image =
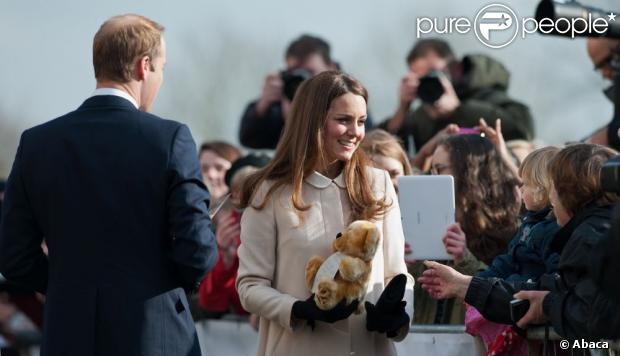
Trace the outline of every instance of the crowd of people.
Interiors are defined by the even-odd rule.
[[[483,339],[489,354],[527,354],[524,330],[534,325],[550,325],[563,338],[592,340],[620,338],[620,301],[599,287],[600,262],[610,258],[606,249],[612,236],[612,214],[620,201],[620,196],[603,188],[600,177],[605,162],[617,155],[619,133],[612,124],[580,140],[560,146],[545,145],[537,138],[528,106],[508,95],[510,69],[489,55],[466,54],[459,58],[443,39],[418,39],[406,58],[408,70],[401,80],[395,113],[375,126],[367,109],[369,91],[332,58],[327,40],[305,34],[291,42],[285,53],[286,70],[267,75],[260,96],[246,107],[240,120],[239,141],[243,147],[224,141],[209,141],[192,150],[190,133],[171,146],[180,160],[161,174],[158,163],[148,163],[151,174],[172,175],[174,182],[160,198],[179,209],[169,213],[174,239],[186,240],[174,250],[176,269],[183,267],[183,281],[151,285],[148,297],[178,284],[189,293],[189,301],[173,296],[177,314],[188,308],[194,320],[230,318],[249,321],[259,334],[258,355],[322,353],[326,354],[395,355],[394,341],[405,339],[411,324],[464,324],[468,333]],[[17,252],[0,251],[0,271],[8,278],[0,283],[0,342],[20,348],[14,332],[16,315],[29,317],[28,330],[42,329],[46,286],[29,274],[40,266],[21,263],[20,258],[50,246],[50,265],[66,263],[51,257],[62,245],[57,234],[65,229],[45,221],[35,221],[41,212],[35,208],[24,221],[36,225],[36,231],[16,228],[25,205],[17,200],[34,182],[15,183],[26,170],[23,161],[9,179],[10,206],[3,214],[0,248],[14,246],[16,233],[31,233],[32,241]],[[372,220],[383,235],[373,262],[364,314],[357,314],[358,302],[341,303],[328,310],[320,309],[304,282],[305,264],[312,255],[330,256],[333,239],[354,220]],[[410,257],[416,244],[405,243],[399,206],[398,176],[425,175],[452,175],[455,189],[455,223],[447,226],[442,240],[450,261],[416,261]],[[608,39],[588,39],[588,54],[606,79],[614,79],[614,52],[620,42]],[[106,22],[95,39],[95,50],[110,56],[104,36],[124,26],[145,26],[160,40],[162,29],[138,16]],[[149,83],[143,71],[157,72],[155,56],[147,51],[122,72],[137,76],[136,83]],[[124,83],[112,67],[95,61],[98,88],[109,88],[108,82]],[[145,90],[134,96],[130,86],[112,86],[138,98],[136,107],[147,110],[154,96]],[[185,228],[183,214],[206,214],[202,201],[211,202],[207,221]],[[529,300],[529,310],[517,321],[510,315],[510,302],[515,299]],[[429,77],[441,85],[435,100],[420,90]],[[212,242],[182,236],[211,231]],[[150,179],[140,193],[155,194],[156,178]],[[388,308],[381,304],[390,293],[403,295]],[[132,150],[134,136],[127,134],[122,146]],[[145,224],[161,213],[134,217]],[[124,268],[106,259],[107,268],[121,272]],[[197,251],[209,252],[209,262],[196,258]],[[252,149],[271,149],[273,153],[255,153]],[[47,341],[48,350],[55,350],[55,341]],[[119,232],[112,225],[104,225],[110,233]],[[100,147],[89,152],[109,154]],[[172,281],[166,270],[158,272]],[[124,96],[106,92],[95,95]],[[92,139],[96,131],[84,134]]]

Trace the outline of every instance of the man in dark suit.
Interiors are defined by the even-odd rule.
[[[160,86],[166,57],[161,25],[141,16],[125,15],[111,18],[102,25],[94,38],[93,57],[97,87],[94,94],[76,110],[23,133],[7,185],[0,229],[0,272],[10,281],[46,294],[42,355],[56,356],[118,355],[201,355],[197,335],[190,315],[185,291],[193,290],[204,275],[215,264],[217,252],[208,212],[209,194],[202,180],[194,142],[186,125],[147,114]],[[45,255],[41,247],[44,239],[50,254]]]

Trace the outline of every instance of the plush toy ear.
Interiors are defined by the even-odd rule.
[[[342,233],[339,233],[336,238],[333,242],[332,245],[332,249],[335,251],[342,251],[343,247],[344,249],[345,239],[347,238],[343,238],[342,239],[343,235]]]
[[[379,236],[378,232],[376,228],[366,229],[364,239],[364,253],[370,261],[374,255],[378,244]]]

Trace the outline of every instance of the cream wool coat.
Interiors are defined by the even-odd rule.
[[[331,324],[317,321],[314,331],[303,321],[292,321],[291,311],[294,301],[307,299],[311,294],[304,284],[305,265],[312,255],[329,256],[331,252],[331,243],[350,222],[350,206],[342,174],[333,180],[315,172],[304,181],[302,192],[304,203],[313,205],[304,214],[304,221],[301,225],[292,205],[290,186],[277,189],[263,210],[257,210],[249,206],[243,214],[241,221],[241,244],[238,251],[239,267],[236,284],[242,305],[249,312],[260,316],[259,340],[257,355],[313,356],[346,355],[364,356],[369,355],[397,355],[393,342],[383,334],[366,331],[366,314],[352,315],[347,319]],[[413,321],[413,278],[408,274],[404,259],[404,239],[397,197],[387,172],[370,167],[375,197],[381,198],[386,195],[392,204],[386,215],[376,222],[382,234],[381,240],[373,262],[366,300],[375,303],[386,285],[393,276],[402,273],[407,275],[408,281],[405,296],[407,313]],[[271,183],[265,182],[258,189],[254,202],[262,202]],[[407,334],[408,328],[403,328],[396,339],[401,341]]]

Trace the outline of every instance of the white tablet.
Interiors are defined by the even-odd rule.
[[[448,226],[455,222],[455,198],[453,177],[449,175],[433,175],[431,176],[398,176],[399,199],[404,235],[412,250],[412,258],[419,261],[428,260],[449,260],[454,259],[445,250],[442,240]]]

